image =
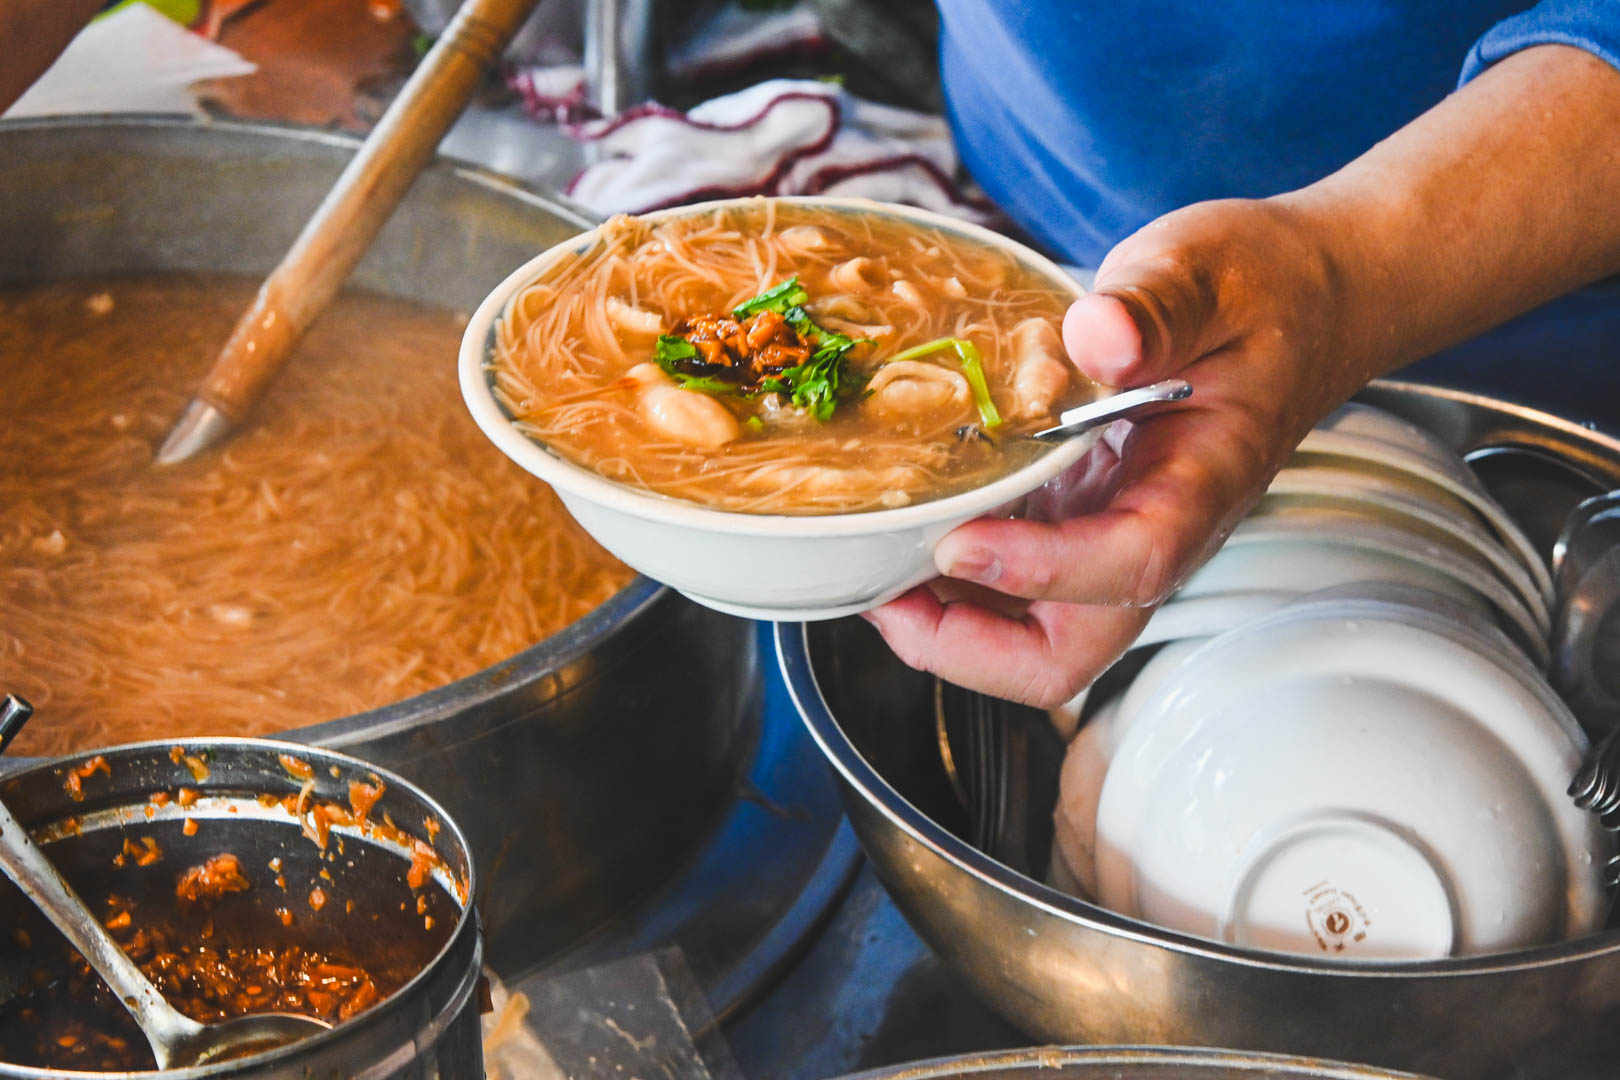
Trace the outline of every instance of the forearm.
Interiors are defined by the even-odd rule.
[[[102,0],[0,0],[0,52],[6,59],[0,66],[0,112],[4,112],[51,64],[77,33],[102,6]]]
[[[1620,271],[1620,72],[1583,50],[1551,44],[1528,49],[1504,60],[1338,172],[1279,201],[1299,212],[1324,242],[1337,315],[1332,330],[1338,357],[1367,379],[1460,341],[1572,289]]]

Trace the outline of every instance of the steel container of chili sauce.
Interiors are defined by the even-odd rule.
[[[420,1078],[482,1076],[479,1010],[482,945],[472,897],[476,882],[464,834],[433,800],[401,777],[351,757],[295,743],[252,739],[197,739],[133,744],[33,765],[0,781],[0,795],[95,914],[177,1007],[203,1023],[258,1011],[293,1011],[327,1020],[331,1029],[265,1053],[165,1074],[176,1077]],[[154,1069],[149,1047],[123,1008],[14,885],[0,880],[0,1077],[131,1074]]]

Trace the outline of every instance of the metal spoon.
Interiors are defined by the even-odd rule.
[[[215,1024],[202,1025],[175,1010],[99,923],[5,805],[0,800],[0,866],[91,965],[130,1012],[145,1034],[160,1069],[180,1068],[245,1056],[314,1035],[330,1027],[326,1023],[309,1017],[277,1013],[255,1014]]]
[[[1167,404],[1185,399],[1193,393],[1193,387],[1183,379],[1171,379],[1141,387],[1127,390],[1068,410],[1061,414],[1057,425],[1034,433],[1031,437],[1048,441],[1061,441],[1120,419],[1134,419],[1157,410]]]

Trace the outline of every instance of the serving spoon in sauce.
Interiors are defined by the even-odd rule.
[[[100,924],[6,806],[0,800],[0,869],[14,881],[103,979],[141,1027],[160,1069],[174,1069],[239,1058],[309,1037],[330,1028],[322,1020],[286,1013],[253,1014],[214,1024],[202,1024],[176,1011]],[[19,727],[32,709],[22,700],[9,695],[3,701],[7,719]]]

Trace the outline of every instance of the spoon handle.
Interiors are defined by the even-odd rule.
[[[396,96],[281,261],[264,282],[253,304],[243,313],[197,393],[159,449],[156,460],[165,464],[183,461],[220,439],[241,423],[303,333],[335,296],[471,97],[486,71],[493,65],[538,0],[464,0],[438,40]]]
[[[1068,410],[1061,414],[1057,425],[1034,433],[1031,437],[1048,441],[1060,441],[1120,419],[1137,417],[1156,410],[1166,404],[1184,399],[1192,394],[1192,386],[1183,379],[1170,379],[1142,387],[1126,390]]]
[[[0,697],[0,754],[4,753],[14,738],[21,730],[34,711],[32,705],[24,699],[11,694]]]
[[[129,1010],[148,1038],[161,1069],[169,1065],[168,1045],[175,1039],[201,1030],[201,1025],[176,1011],[104,929],[2,801],[0,805],[0,868],[34,903],[91,965]]]

